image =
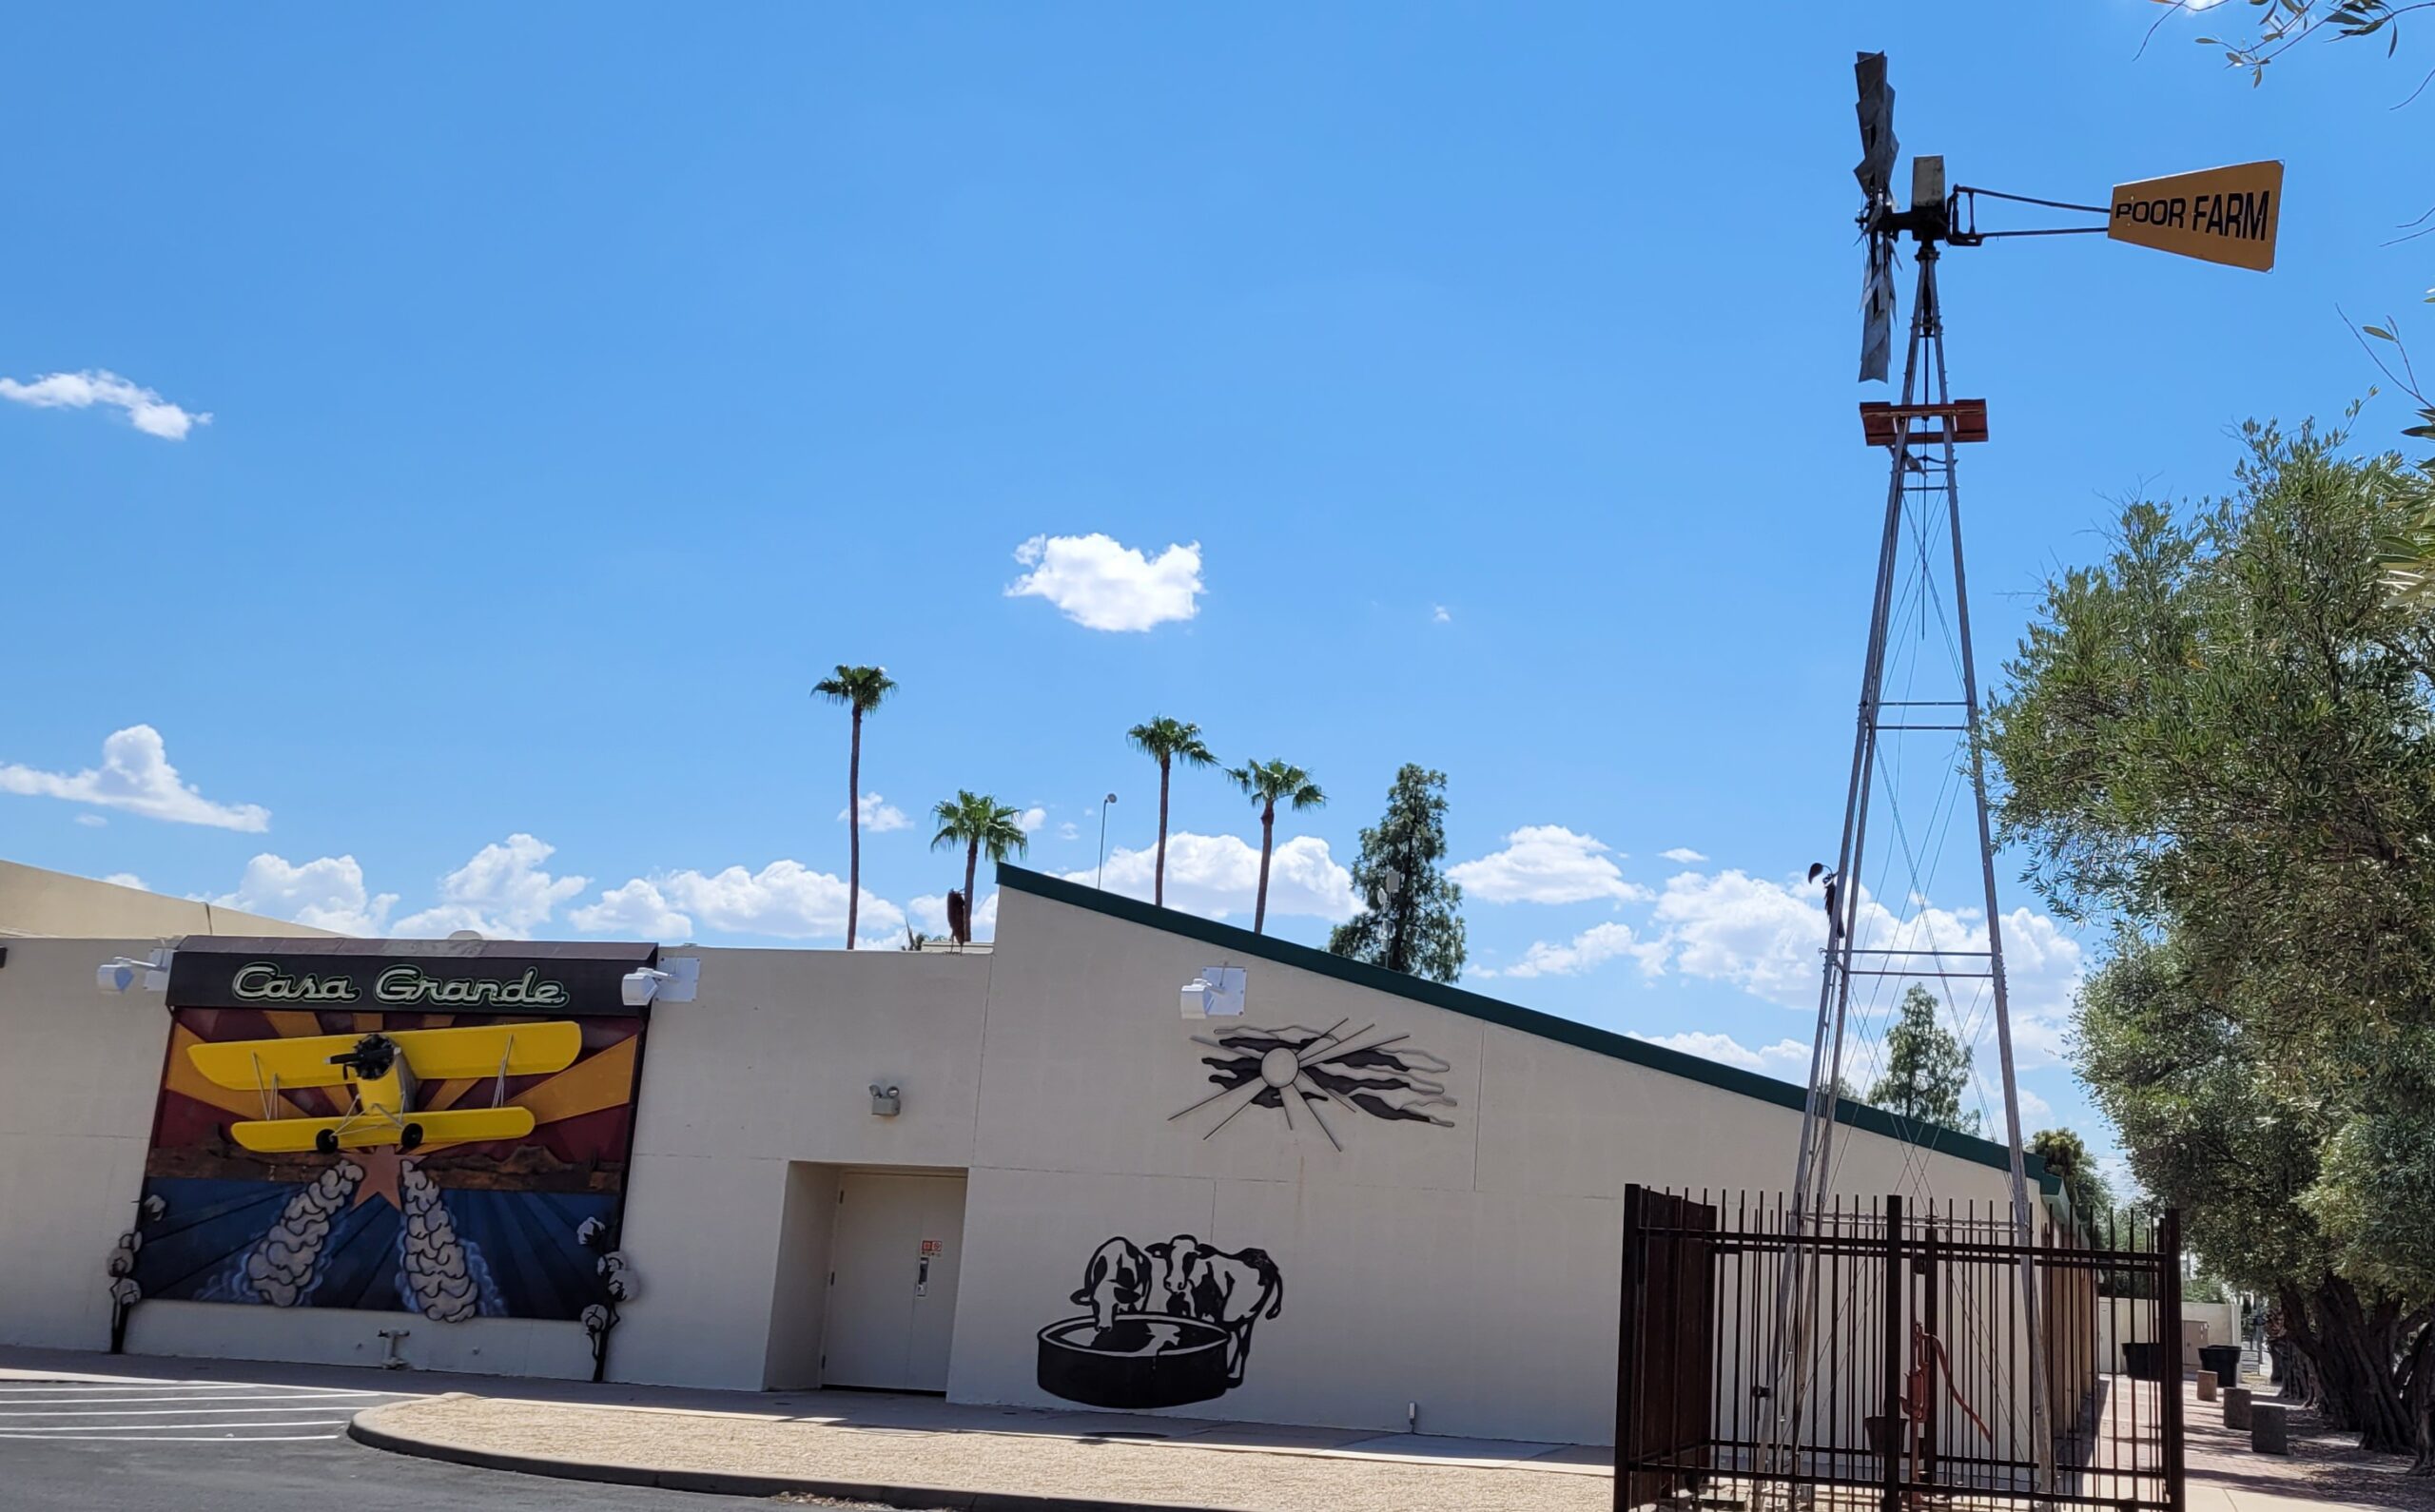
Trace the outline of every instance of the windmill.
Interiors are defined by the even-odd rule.
[[[1944,247],[1975,247],[1998,238],[2091,234],[2233,266],[2270,269],[2281,203],[2282,165],[2257,163],[2115,185],[2106,204],[2075,204],[1963,185],[1948,188],[1941,156],[1913,157],[1907,207],[1894,198],[1899,149],[1884,54],[1861,53],[1856,65],[1863,263],[1860,381],[1891,381],[1899,258],[1906,237],[1916,273],[1898,400],[1860,404],[1864,441],[1887,451],[1890,466],[1841,838],[1835,862],[1811,867],[1829,914],[1806,1097],[1788,1215],[1795,1233],[1824,1234],[1836,1169],[1837,1109],[1859,991],[1873,996],[1890,982],[1968,983],[1991,1015],[1999,1065],[2014,1233],[2020,1244],[2018,1312],[2029,1347],[2028,1434],[2040,1493],[2053,1490],[2054,1450],[2039,1330],[2040,1282],[2027,1250],[2033,1229],[1980,731],[1980,705],[1970,622],[1955,448],[1989,438],[1987,401],[1952,396],[1937,276]],[[1819,1303],[1805,1249],[1795,1244],[1777,1278],[1766,1418],[1758,1434],[1756,1469],[1790,1480],[1813,1370]],[[1955,759],[1927,765],[1927,775],[1951,786],[1950,817],[1958,819],[1962,772],[1975,820],[1975,888],[1983,904],[1939,915],[1926,903],[1938,837],[1938,807],[1906,816],[1897,789],[1920,770],[1899,755],[1904,741],[1938,734]],[[2103,222],[1986,230],[1978,225],[1979,200],[2099,216]],[[1923,657],[1897,636],[1917,619],[1924,645],[1932,618],[1944,623],[1947,667],[1930,667],[1931,688],[1918,687]],[[1898,841],[1881,858],[1871,849],[1871,823],[1883,801]],[[1882,883],[1898,859],[1908,868],[1907,885],[1889,890]],[[1909,1179],[1924,1183],[1925,1166],[1907,1166]]]

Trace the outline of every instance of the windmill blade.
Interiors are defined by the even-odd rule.
[[[1887,381],[1890,374],[1891,337],[1896,300],[1894,274],[1894,244],[1891,236],[1872,230],[1868,235],[1863,297],[1863,329],[1859,378],[1862,381]]]
[[[1861,161],[1855,166],[1855,175],[1873,207],[1886,195],[1899,146],[1893,125],[1894,92],[1886,82],[1886,56],[1881,52],[1859,54],[1856,64],[1858,90],[1857,113],[1862,150]]]

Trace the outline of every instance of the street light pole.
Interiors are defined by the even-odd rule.
[[[1106,847],[1106,829],[1108,810],[1118,800],[1118,796],[1111,792],[1105,795],[1102,803],[1097,876],[1094,886],[1103,888],[1104,865]]]

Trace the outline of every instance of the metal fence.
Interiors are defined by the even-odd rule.
[[[1878,1507],[1882,1512],[2044,1503],[2183,1512],[2178,1220],[2090,1233],[2042,1227],[2035,1245],[2023,1245],[2007,1212],[1981,1206],[1846,1199],[1802,1226],[1777,1198],[1627,1188],[1617,1384],[1615,1508]],[[2020,1267],[2028,1259],[2040,1315],[2038,1369],[2032,1369]],[[1799,1304],[1779,1323],[1779,1282],[1795,1257]],[[2047,1391],[2043,1455],[2029,1401],[2036,1382]]]

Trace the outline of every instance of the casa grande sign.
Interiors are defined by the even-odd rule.
[[[2271,269],[2274,259],[2284,171],[2280,161],[2267,161],[2186,173],[2116,185],[2109,197],[2108,238],[2179,255],[2261,271]]]
[[[414,963],[398,963],[380,970],[372,981],[372,999],[385,1006],[428,1005],[452,1008],[559,1008],[572,1001],[565,984],[541,978],[538,967],[527,967],[520,976],[505,979],[430,976]],[[354,975],[312,972],[290,974],[272,961],[256,961],[238,968],[230,979],[230,995],[245,1003],[282,1004],[348,1004],[363,1000]]]

